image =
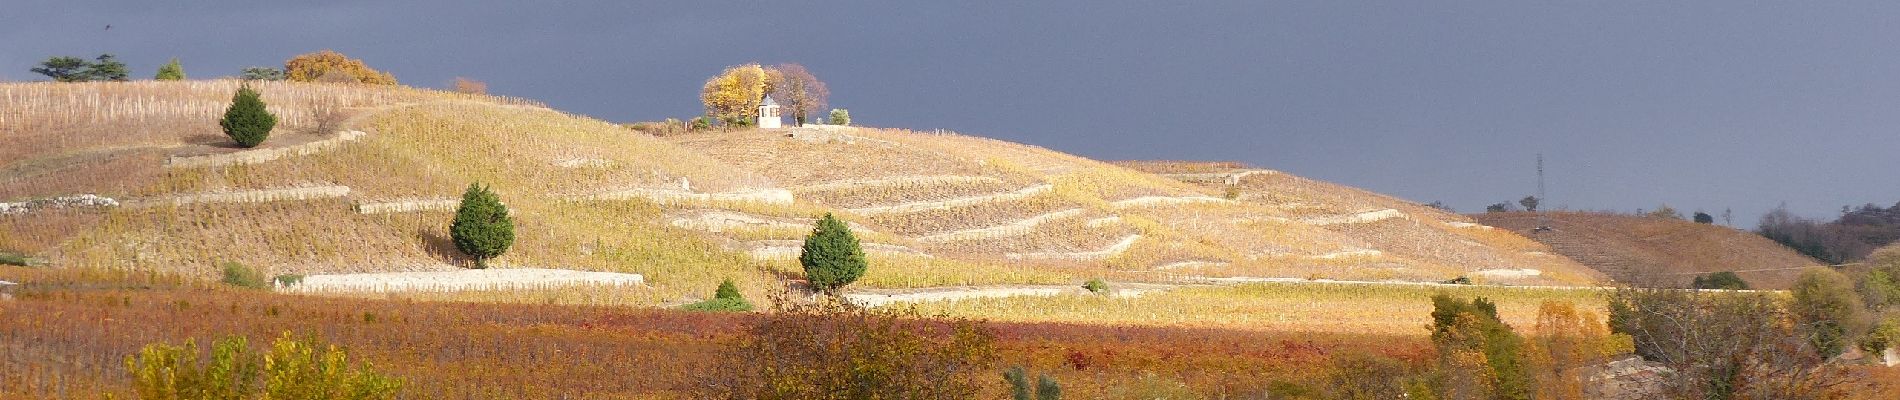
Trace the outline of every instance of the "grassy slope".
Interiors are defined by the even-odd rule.
[[[1482,223],[1517,232],[1552,245],[1557,252],[1609,273],[1617,280],[1631,282],[1660,282],[1664,284],[1685,284],[1697,273],[1770,269],[1778,270],[1738,273],[1756,287],[1781,289],[1788,287],[1799,273],[1798,267],[1813,266],[1821,263],[1752,233],[1731,228],[1676,219],[1599,213],[1557,212],[1548,213],[1553,231],[1530,233],[1536,224],[1536,215],[1522,212],[1474,214],[1470,216]]]
[[[471,181],[494,186],[519,219],[520,241],[497,264],[645,273],[655,289],[630,296],[606,296],[634,303],[670,303],[701,296],[721,278],[734,277],[751,293],[763,293],[797,271],[791,261],[755,260],[741,253],[751,240],[798,239],[797,230],[762,227],[710,234],[669,226],[669,217],[697,209],[723,209],[776,218],[810,218],[834,211],[867,227],[866,241],[916,248],[939,257],[875,255],[865,287],[1075,283],[1094,277],[1167,282],[1183,275],[1270,276],[1437,280],[1481,268],[1532,267],[1561,272],[1543,260],[1496,256],[1538,249],[1534,242],[1468,235],[1472,243],[1455,250],[1399,251],[1389,242],[1442,231],[1407,227],[1360,232],[1298,223],[1303,214],[1269,201],[1117,206],[1113,202],[1144,197],[1212,198],[1223,191],[1031,146],[960,135],[857,128],[825,140],[800,140],[760,131],[654,137],[513,100],[414,89],[279,83],[256,84],[284,121],[266,148],[322,140],[338,130],[363,130],[369,135],[319,153],[251,165],[163,169],[164,157],[237,152],[221,144],[215,123],[234,81],[0,85],[0,97],[26,112],[9,116],[6,134],[28,145],[6,149],[16,161],[0,166],[8,200],[91,192],[134,201],[178,195],[321,185],[348,186],[349,197],[317,200],[60,211],[0,218],[0,247],[90,266],[164,270],[211,278],[221,260],[257,265],[268,274],[448,269],[460,261],[445,237],[446,211],[358,214],[352,208],[365,203],[454,198]],[[641,200],[573,201],[574,196],[628,189],[678,189],[684,187],[701,193],[784,187],[800,195],[798,204],[699,203],[658,205]],[[856,216],[832,207],[873,207],[1004,193],[1041,185],[1052,189],[1021,199],[927,211]],[[1024,233],[971,240],[919,242],[917,236],[1003,224],[1044,213],[1080,209],[1072,217],[1052,219]],[[1102,249],[1132,234],[1142,235],[1130,250],[1101,259],[1017,261],[1006,254],[1087,252]],[[1375,193],[1324,193],[1301,199],[1326,208],[1315,212],[1356,212]],[[880,186],[821,184],[920,176],[952,176],[963,181]],[[1366,248],[1386,250],[1384,255],[1323,259],[1315,256]],[[95,170],[93,157],[124,153],[114,170]],[[1157,266],[1200,261],[1199,269],[1159,271]],[[1417,216],[1433,211],[1401,202],[1391,204]],[[517,301],[545,301],[549,295],[527,293]],[[1579,275],[1555,275],[1558,282],[1585,282]],[[103,110],[104,118],[73,110]],[[1307,182],[1320,190],[1348,190]]]

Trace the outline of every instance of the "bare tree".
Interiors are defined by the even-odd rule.
[[[1609,297],[1610,325],[1614,332],[1631,335],[1638,355],[1669,368],[1674,372],[1666,375],[1665,385],[1672,398],[1728,399],[1822,399],[1837,394],[1850,379],[1845,371],[1829,366],[1799,333],[1792,317],[1775,298],[1768,294],[1660,289],[1620,289]]]
[[[806,124],[810,113],[823,109],[827,106],[829,92],[825,83],[819,80],[800,64],[786,63],[773,66],[772,70],[777,72],[780,76],[772,89],[776,99],[780,101],[794,118],[796,125]]]

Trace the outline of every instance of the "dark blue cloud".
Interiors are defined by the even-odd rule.
[[[1760,3],[1715,2],[1197,2],[1191,5],[1088,1],[958,3],[932,2],[733,3],[382,1],[290,3],[125,1],[121,2],[38,2],[0,6],[0,79],[33,79],[26,69],[48,55],[116,52],[143,76],[174,55],[197,77],[232,74],[245,65],[275,65],[294,53],[331,48],[365,59],[411,85],[441,87],[456,75],[485,80],[494,92],[543,100],[556,107],[619,122],[685,116],[699,112],[695,96],[701,80],[725,66],[749,61],[802,63],[831,84],[835,105],[852,109],[855,120],[882,126],[952,129],[1107,159],[1145,158],[1237,160],[1425,201],[1443,200],[1467,212],[1534,191],[1533,155],[1545,153],[1551,170],[1550,204],[1572,208],[1633,210],[1666,202],[1684,210],[1734,208],[1743,223],[1783,200],[1807,216],[1826,216],[1843,204],[1900,201],[1900,134],[1900,45],[1900,9],[1888,2]]]

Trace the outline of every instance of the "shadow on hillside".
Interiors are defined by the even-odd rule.
[[[465,268],[473,265],[473,259],[462,253],[455,245],[452,239],[444,233],[431,230],[425,230],[420,233],[424,249],[431,257],[448,264]]]

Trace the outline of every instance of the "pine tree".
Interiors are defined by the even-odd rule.
[[[102,54],[96,58],[94,62],[90,63],[84,73],[93,81],[124,81],[128,80],[129,73],[127,67],[124,63],[117,61],[115,56],[111,54]]]
[[[250,148],[261,144],[269,135],[278,120],[266,108],[258,93],[247,86],[241,86],[220,123],[224,133],[243,147]]]
[[[743,297],[736,287],[735,283],[730,279],[726,279],[717,287],[714,298],[717,299],[743,299]]]
[[[812,234],[806,239],[799,260],[805,271],[807,279],[813,289],[823,293],[836,294],[840,288],[855,281],[865,272],[867,265],[859,240],[850,232],[848,226],[831,214],[827,214],[817,224]]]
[[[186,76],[178,59],[173,57],[169,62],[158,69],[155,79],[163,81],[173,81],[186,79]]]
[[[476,184],[471,184],[465,192],[450,229],[451,238],[457,248],[465,254],[475,259],[477,268],[486,268],[488,260],[504,253],[514,241],[513,222],[509,216],[506,208],[489,188]]]

